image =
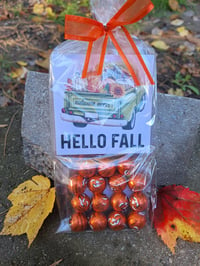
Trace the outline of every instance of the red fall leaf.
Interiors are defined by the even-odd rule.
[[[193,242],[200,242],[200,194],[196,192],[192,191],[188,188],[181,186],[172,185],[163,187],[158,190],[157,199],[157,207],[154,214],[154,226],[158,234],[171,251],[175,254],[175,247],[177,238],[179,238]]]

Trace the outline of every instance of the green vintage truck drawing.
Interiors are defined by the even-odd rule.
[[[130,130],[134,128],[136,119],[136,113],[144,110],[146,99],[146,92],[144,86],[140,86],[138,87],[130,88],[123,96],[119,97],[106,93],[96,93],[80,91],[65,91],[64,104],[61,114],[61,119],[67,121],[71,122],[77,127],[84,127],[88,124],[98,125],[113,126],[119,126],[126,130]]]

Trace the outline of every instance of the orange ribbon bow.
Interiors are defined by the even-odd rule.
[[[103,69],[103,65],[108,41],[108,37],[109,37],[124,62],[137,86],[141,85],[144,81],[144,76],[148,78],[150,84],[154,84],[153,79],[137,47],[130,34],[124,26],[137,22],[150,12],[154,6],[150,0],[127,0],[119,10],[110,20],[106,25],[92,19],[73,15],[66,15],[65,20],[65,39],[79,40],[89,42],[84,65],[82,74],[82,78],[86,78],[89,69],[94,68],[94,60],[98,61],[96,74],[101,75]],[[121,31],[113,31],[117,27],[121,27]],[[137,76],[134,69],[137,64]],[[134,53],[137,57],[132,57]]]

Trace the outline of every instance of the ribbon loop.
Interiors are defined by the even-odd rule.
[[[127,0],[123,6],[119,10],[110,20],[106,25],[92,19],[71,15],[66,15],[65,20],[65,39],[71,39],[76,40],[85,41],[89,42],[82,74],[82,78],[85,78],[88,74],[88,69],[90,65],[90,60],[92,63],[97,62],[97,68],[94,74],[99,75],[102,73],[104,60],[106,52],[108,37],[110,38],[129,71],[134,81],[137,86],[141,85],[145,79],[142,79],[136,75],[132,61],[138,66],[139,72],[143,73],[142,75],[147,77],[151,85],[155,83],[139,51],[132,38],[127,30],[124,26],[125,25],[131,24],[141,19],[152,10],[153,6],[152,2],[149,0]],[[113,29],[117,27],[121,27],[120,33],[122,37],[123,44],[120,39],[115,38]],[[137,59],[126,55],[126,45],[133,50],[129,54],[134,54]],[[91,60],[92,55],[94,58],[94,51],[99,53],[98,59]],[[127,40],[124,46],[124,39]]]
[[[151,1],[152,0],[127,0],[124,4],[113,17],[112,17],[108,23],[117,26],[121,26],[128,25],[134,23],[138,21],[148,14],[154,7]]]
[[[88,41],[88,42],[97,40],[99,38],[104,35],[104,28],[103,24],[99,22],[92,19],[73,15],[66,15],[65,18],[65,39],[70,39],[84,41]]]

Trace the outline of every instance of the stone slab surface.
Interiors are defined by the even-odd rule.
[[[158,94],[157,107],[157,115],[155,125],[153,129],[153,143],[156,148],[157,172],[159,185],[174,184],[183,184],[187,185],[188,180],[197,184],[200,190],[200,172],[194,176],[191,174],[194,170],[195,165],[194,162],[195,161],[199,170],[200,170],[200,101],[193,99],[162,94]]]
[[[200,266],[200,245],[196,243],[192,243],[178,240],[175,255],[172,254],[159,238],[154,231],[147,228],[138,232],[129,231],[117,232],[110,232],[66,234],[55,234],[59,224],[59,217],[57,208],[55,207],[52,214],[47,218],[37,237],[29,249],[27,248],[28,242],[25,235],[13,237],[9,236],[0,236],[0,265],[5,266],[15,265],[30,266],[41,265],[48,266],[62,258],[61,266],[75,265],[80,266],[117,266],[121,265],[134,266],[166,266],[170,265],[177,266]],[[186,148],[182,147],[180,141],[178,144],[182,148],[179,153],[175,150],[169,154],[174,158],[171,160],[167,157],[166,152],[165,142],[155,138],[157,145],[158,163],[158,167],[164,166],[166,170],[158,169],[158,173],[164,173],[159,178],[159,184],[164,183],[165,179],[165,174],[169,176],[173,174],[169,181],[174,184],[174,177],[180,184],[183,179],[185,184],[200,192],[199,179],[200,168],[199,159],[199,136],[198,132],[199,120],[199,102],[188,99],[176,98],[171,98],[181,103],[176,105],[178,109],[176,114],[179,119],[182,113],[181,106],[185,106],[186,116],[190,114],[189,120],[194,119],[191,130],[183,127],[180,121],[179,125],[186,136]],[[10,206],[10,202],[6,198],[15,187],[24,181],[31,178],[36,173],[25,164],[24,160],[21,133],[21,126],[22,108],[18,106],[0,108],[0,124],[8,124],[15,113],[18,111],[14,119],[7,138],[6,151],[6,155],[2,156],[5,143],[6,128],[0,129],[0,230],[2,229],[5,213]],[[41,162],[41,168],[43,168],[47,146],[43,145],[43,141],[39,140],[42,148],[37,150],[38,146],[31,144],[30,140],[34,140],[35,134],[39,134],[44,140],[48,135],[48,126],[42,122],[42,119],[34,120],[34,115],[31,116],[33,120],[29,122],[30,125],[37,124],[38,128],[33,129],[23,128],[23,139],[24,141],[26,133],[29,146],[25,146],[29,155],[28,159],[31,160],[31,152],[36,157],[40,158]],[[47,91],[48,79],[48,75],[32,73],[29,76],[27,85],[34,90],[34,84],[38,85],[36,92],[35,101],[40,101],[43,106],[43,100],[39,96],[41,91]],[[167,143],[172,145],[175,141],[171,142],[167,136],[171,136],[170,129],[165,132],[163,123],[167,126],[167,121],[162,119],[166,111],[170,117],[170,108],[164,107],[164,103],[169,102],[168,97],[158,95],[158,108],[163,108],[162,113],[158,114],[159,124],[157,121],[157,132],[164,132]],[[184,167],[186,172],[177,179],[176,173],[183,173],[183,170],[176,168],[173,163],[174,159],[176,163],[182,158],[190,168]],[[29,107],[26,96],[25,109],[34,112],[40,113],[40,104],[37,109],[32,97],[29,100]],[[23,114],[23,127],[28,123],[24,119],[29,117],[28,114]],[[47,118],[48,108],[46,105],[43,115]],[[186,117],[185,123],[190,124]],[[45,81],[43,88],[41,80]],[[184,164],[179,162],[180,168]],[[33,92],[29,92],[30,97]],[[185,174],[188,178],[183,178]],[[32,87],[29,85],[32,81]],[[47,138],[45,143],[48,144]],[[165,149],[161,149],[164,145]]]
[[[190,178],[192,183],[193,178],[190,173],[191,168],[197,166],[193,162],[197,156],[200,160],[200,101],[192,99],[162,94],[158,94],[157,105],[157,115],[155,125],[153,128],[152,143],[156,148],[157,171],[158,181],[158,185],[167,184],[187,184],[188,178]],[[50,135],[49,106],[49,99],[48,88],[49,78],[48,74],[43,74],[35,72],[29,72],[26,84],[25,98],[22,125],[22,135],[24,142],[24,152],[26,162],[31,165],[39,171],[44,173],[49,176],[52,176],[52,163],[49,157],[50,151]],[[195,181],[200,187],[200,181]],[[200,169],[200,164],[197,168]]]

